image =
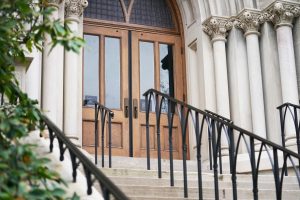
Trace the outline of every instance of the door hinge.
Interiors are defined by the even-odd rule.
[[[183,94],[183,102],[186,102],[186,96],[187,95]]]
[[[183,47],[181,47],[181,53],[183,56],[184,51]]]

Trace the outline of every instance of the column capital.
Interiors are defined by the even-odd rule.
[[[237,16],[234,23],[234,26],[238,28],[243,30],[246,36],[250,34],[255,34],[259,35],[260,34],[259,32],[260,24],[262,24],[264,20],[263,19],[262,13],[258,10],[252,9],[243,9]]]
[[[74,19],[72,20],[78,21],[82,15],[85,7],[86,8],[88,5],[88,1],[86,0],[65,0],[65,17],[69,19]]]
[[[274,24],[275,28],[277,28],[281,26],[288,26],[292,27],[293,26],[292,23],[294,18],[299,16],[300,14],[300,4],[298,3],[285,1],[281,0],[278,0],[276,1],[266,8],[265,7],[263,16],[265,20],[266,21],[270,21]]]
[[[226,41],[226,38],[228,34],[228,31],[232,28],[233,22],[232,24],[232,19],[227,17],[212,16],[203,22],[203,31],[211,37],[212,41],[212,42],[221,40],[222,41]]]
[[[49,7],[54,7],[59,8],[59,4],[61,4],[63,0],[46,0],[45,3],[46,1],[46,6]]]

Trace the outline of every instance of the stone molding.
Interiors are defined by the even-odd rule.
[[[65,17],[69,19],[74,19],[72,20],[78,21],[79,19],[82,15],[84,10],[88,5],[88,1],[86,0],[65,0]]]
[[[263,17],[265,21],[270,21],[274,24],[275,28],[277,28],[281,26],[288,26],[292,27],[293,20],[294,18],[299,16],[300,14],[300,5],[299,3],[277,0],[269,6],[263,10]]]
[[[249,9],[244,9],[239,13],[234,21],[234,25],[235,27],[243,30],[246,36],[250,34],[255,34],[260,35],[259,31],[260,25],[261,24],[264,22],[262,14],[259,10]]]
[[[59,4],[61,4],[63,0],[46,0],[45,3],[46,1],[46,6],[48,7],[52,7],[50,6],[54,7],[59,8]]]
[[[226,17],[212,16],[203,22],[203,31],[211,37],[212,41],[212,42],[217,41],[226,41],[226,38],[228,34],[228,31],[231,30],[233,25],[232,20],[231,18]]]

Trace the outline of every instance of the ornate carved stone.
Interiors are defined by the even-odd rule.
[[[258,34],[259,34],[259,30],[260,24],[262,24],[264,21],[261,12],[257,10],[249,9],[243,9],[238,15],[234,23],[234,26],[241,29],[245,32],[245,35],[253,33]]]
[[[276,28],[280,26],[286,25],[287,26],[292,26],[292,23],[294,18],[299,16],[300,14],[300,4],[298,3],[284,1],[280,0],[281,1],[276,1],[266,8],[264,11],[263,17],[265,21],[272,21]]]
[[[68,18],[72,18],[77,19],[82,16],[85,7],[86,8],[88,5],[88,1],[86,0],[65,0],[65,17]]]
[[[227,32],[232,28],[233,24],[231,19],[226,17],[220,17],[212,16],[203,22],[203,31],[209,35],[212,39],[212,41],[221,40],[225,40],[226,42],[226,38],[228,34]]]
[[[63,0],[46,0],[46,6],[50,6],[57,7],[58,9],[60,2],[61,4]]]

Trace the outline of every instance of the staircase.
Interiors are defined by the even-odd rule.
[[[300,199],[300,171],[299,167],[300,159],[299,153],[294,152],[237,126],[230,120],[208,110],[203,111],[151,88],[145,93],[146,123],[146,158],[111,157],[111,131],[109,127],[109,156],[105,159],[111,161],[113,168],[104,168],[98,164],[98,168],[115,183],[128,198],[145,200],[164,199],[250,199],[278,199]],[[155,99],[155,106],[156,128],[157,159],[150,160],[150,135],[149,124],[150,106]],[[173,160],[173,129],[174,115],[178,117],[182,140],[180,145],[182,149],[182,160]],[[170,160],[163,160],[161,154],[161,115],[167,116],[169,156]],[[187,160],[188,150],[187,137],[189,133],[194,134],[196,145],[196,161]],[[103,107],[100,111],[104,116],[112,111]],[[95,137],[99,142],[97,127],[96,122]],[[162,113],[162,107],[167,102],[167,109]],[[104,158],[103,141],[102,139],[102,158]],[[105,131],[102,127],[102,136]],[[106,124],[104,120],[101,124]],[[204,147],[204,143],[209,147]],[[281,121],[282,126],[285,123]]]
[[[174,172],[175,184],[171,188],[169,179],[170,175],[168,168],[169,160],[162,160],[162,177],[160,180],[157,175],[157,159],[150,159],[154,170],[145,170],[146,158],[141,158],[113,157],[113,168],[102,168],[98,165],[101,171],[113,181],[130,199],[137,200],[162,200],[199,199],[198,193],[197,164],[195,161],[187,161],[188,173],[188,198],[183,197],[184,192],[183,185],[182,161],[178,160],[174,160]],[[276,195],[274,177],[270,171],[270,173],[266,172],[265,174],[259,175],[258,186],[259,190],[258,195],[259,199],[267,200],[272,199],[276,199]],[[248,174],[237,174],[238,186],[237,185],[238,199],[253,199],[252,184],[252,176]],[[298,182],[295,176],[289,175],[284,179],[282,199],[300,199],[300,194]],[[203,170],[202,176],[203,188],[203,199],[215,199],[214,184],[214,174],[209,170]],[[232,194],[231,174],[225,174],[219,175],[219,199],[233,199]]]

